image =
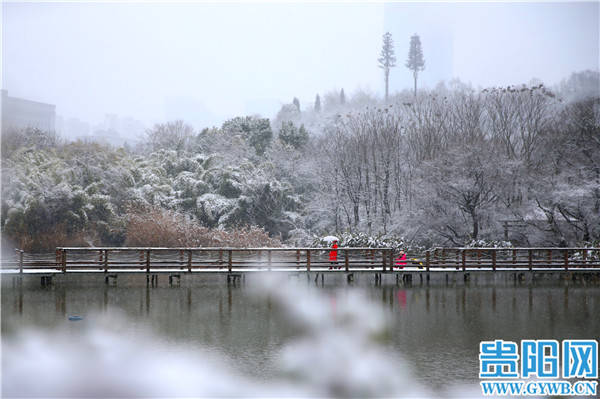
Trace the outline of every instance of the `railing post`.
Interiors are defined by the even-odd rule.
[[[296,267],[299,267],[300,261],[300,250],[296,250]]]
[[[459,270],[459,262],[460,254],[461,250],[459,249],[457,249],[456,252],[456,261],[455,259],[456,270]]]
[[[232,270],[232,250],[228,250],[228,271],[231,272]],[[270,256],[270,251],[269,254]]]
[[[462,268],[464,272],[466,269],[466,254],[468,250],[463,249],[461,250],[462,254]]]
[[[564,252],[564,266],[565,270],[568,270],[568,258],[569,254],[568,253],[568,249],[565,249]]]
[[[149,273],[150,271],[150,250],[146,250],[146,272]]]
[[[394,263],[394,259],[393,257],[394,253],[393,249],[390,249],[389,252],[389,265],[390,271],[393,271]]]
[[[548,266],[551,267],[552,265],[552,250],[550,250],[552,249],[548,250]]]
[[[532,271],[533,262],[532,255],[532,251],[530,248],[528,251],[528,260],[529,270]]]
[[[269,250],[268,253],[268,269],[271,270],[272,260],[272,251]]]
[[[348,249],[346,249],[344,250],[345,256],[345,270],[348,271],[349,271],[349,262]]]
[[[105,273],[108,272],[108,250],[104,250],[104,269]]]
[[[492,265],[493,271],[496,271],[496,257],[497,253],[496,250],[492,250]]]
[[[188,272],[191,272],[192,262],[192,251],[190,250],[188,250],[188,258],[187,260]]]
[[[67,267],[66,262],[67,264],[67,253],[66,249],[63,248],[62,251],[62,269],[63,273],[66,273]]]
[[[22,274],[23,274],[23,257],[24,251],[22,250],[18,250],[19,254],[19,273]]]
[[[384,250],[382,250],[382,264],[383,270],[385,273],[386,269],[386,251]]]
[[[426,252],[426,268],[427,272],[429,272],[430,266],[430,252],[428,249]]]
[[[513,264],[516,266],[517,260],[517,252],[514,248],[512,251]]]
[[[587,250],[585,249],[583,249],[583,260],[584,268],[587,263]]]
[[[310,271],[311,267],[311,251],[307,249],[306,252],[307,259],[306,263],[307,271]]]

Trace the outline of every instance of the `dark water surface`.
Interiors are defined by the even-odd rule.
[[[408,364],[412,375],[429,388],[439,390],[447,383],[453,385],[478,384],[478,358],[480,341],[499,339],[518,341],[522,339],[600,339],[600,287],[562,282],[541,286],[451,286],[445,287],[374,285],[349,286],[343,283],[317,286],[312,281],[310,291],[326,299],[323,306],[330,306],[332,313],[348,293],[360,292],[383,312],[388,328],[379,342],[390,356],[402,359]],[[147,287],[143,284],[108,286],[101,284],[87,284],[83,288],[71,283],[42,288],[35,284],[12,285],[4,278],[2,293],[2,338],[13,337],[29,327],[45,331],[61,328],[76,330],[99,315],[121,314],[126,322],[124,334],[135,337],[140,331],[149,331],[165,342],[187,345],[191,348],[202,348],[226,357],[241,373],[260,380],[268,380],[277,375],[277,360],[281,348],[301,334],[302,327],[290,322],[287,310],[269,297],[257,296],[251,282],[228,285],[223,276],[208,276],[188,286],[170,287],[165,282],[167,276],[160,276],[163,280],[158,287]],[[67,320],[72,315],[82,316],[84,321],[76,323]],[[295,301],[294,295],[307,295],[289,289],[290,301]],[[135,276],[140,282],[144,276]]]

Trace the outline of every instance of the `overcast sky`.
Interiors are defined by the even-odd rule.
[[[382,34],[389,30],[393,35],[399,65],[391,73],[391,89],[400,90],[412,87],[411,73],[404,67],[410,35],[417,32],[421,37],[426,63],[422,84],[432,87],[441,79],[459,78],[476,86],[503,85],[529,82],[534,77],[553,85],[574,71],[599,68],[599,2],[551,3],[350,3],[239,4],[129,2],[125,4],[95,2],[25,3],[3,2],[2,10],[2,85],[10,95],[55,104],[59,115],[97,123],[108,113],[136,118],[147,124],[182,117],[197,126],[219,124],[227,117],[256,113],[273,116],[281,104],[296,96],[306,105],[313,102],[315,94],[342,88],[349,94],[358,89],[383,93],[382,71],[377,66]]]

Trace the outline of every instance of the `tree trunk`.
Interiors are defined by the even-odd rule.
[[[417,78],[418,72],[416,71],[413,72],[414,78],[414,95],[416,98],[417,92]]]
[[[385,73],[385,102],[389,101],[388,100],[389,84],[389,70],[390,69],[386,68]]]
[[[477,240],[479,228],[478,217],[474,210],[473,212],[472,210],[471,214],[473,225],[472,238],[473,240]]]
[[[385,173],[383,192],[385,213],[391,216],[391,212],[389,198],[390,172],[388,168]]]

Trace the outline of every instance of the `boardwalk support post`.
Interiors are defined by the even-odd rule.
[[[41,286],[44,288],[48,287],[48,286],[52,285],[52,277],[51,275],[49,276],[41,276]]]
[[[430,270],[430,252],[428,249],[426,252],[426,271],[429,272]]]
[[[306,261],[307,271],[310,272],[311,268],[311,252],[312,251],[308,250],[306,251],[307,259]]]
[[[117,283],[117,279],[118,275],[116,274],[107,274],[105,277],[105,284],[109,286],[111,281],[115,283],[114,284],[115,286]]]
[[[187,251],[188,257],[187,262],[188,272],[190,272],[191,274],[192,268],[192,251],[190,250]]]
[[[232,270],[232,250],[228,250],[228,270],[231,274]],[[270,254],[269,252],[269,256],[270,258]]]
[[[462,265],[463,273],[466,269],[466,256],[467,250],[463,249],[461,250],[462,254]]]
[[[569,257],[568,250],[564,250],[564,266],[565,270],[568,270],[568,259]]]
[[[493,250],[492,253],[492,267],[493,271],[496,271],[496,264],[497,254],[496,250]]]
[[[181,278],[180,274],[170,274],[169,277],[169,286],[173,287],[174,280],[177,280],[177,286],[180,286],[181,284]]]

